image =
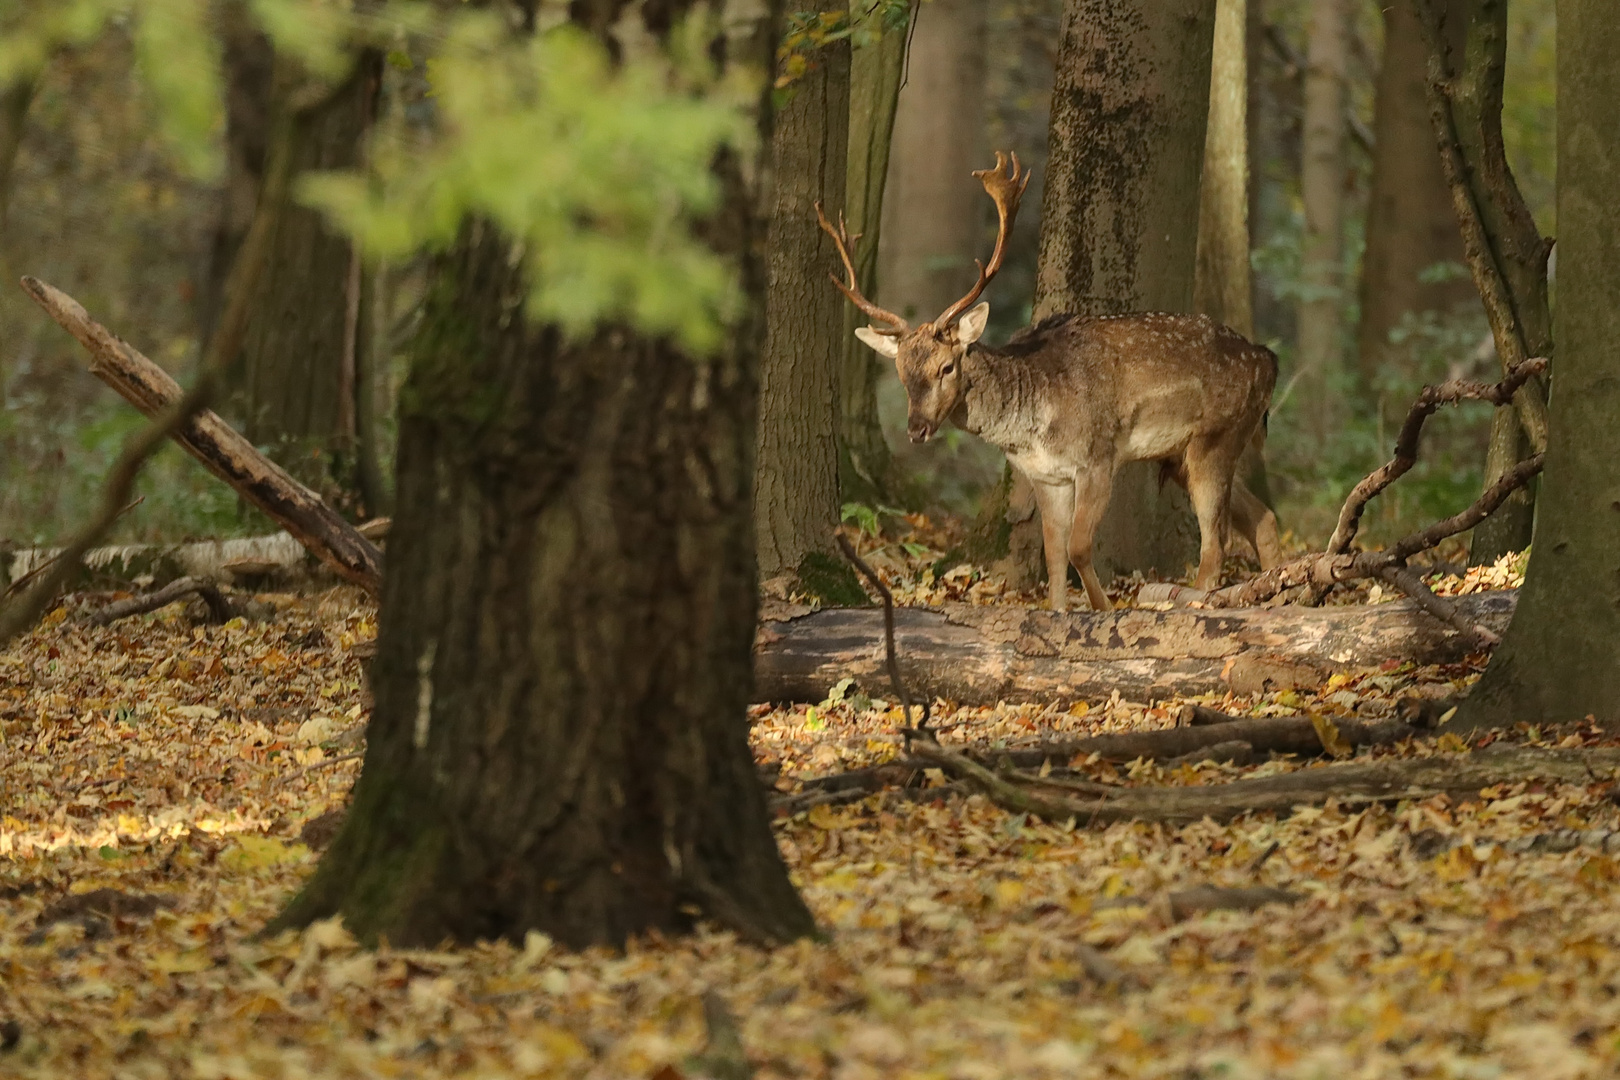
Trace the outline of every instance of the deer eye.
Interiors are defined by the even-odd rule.
[[[950,375],[955,369],[955,364],[952,362],[947,362],[940,370],[940,376],[942,377]]]

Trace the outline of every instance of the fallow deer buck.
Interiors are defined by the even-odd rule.
[[[912,328],[905,319],[870,302],[859,291],[843,219],[835,231],[817,204],[819,224],[835,240],[849,283],[832,278],[843,294],[871,319],[888,325],[856,329],[858,339],[895,362],[908,398],[908,435],[913,442],[927,441],[945,420],[996,445],[1032,483],[1041,515],[1051,606],[1065,608],[1068,563],[1077,568],[1092,607],[1104,611],[1112,607],[1092,564],[1093,537],[1109,501],[1114,472],[1124,462],[1152,460],[1189,492],[1202,535],[1195,588],[1217,587],[1231,524],[1254,546],[1263,568],[1281,561],[1274,515],[1234,475],[1239,456],[1251,441],[1258,442],[1278,371],[1274,354],[1204,315],[1149,313],[1096,317],[1055,315],[1017,333],[1000,349],[978,343],[988,320],[988,302],[974,303],[1001,267],[1012,223],[1029,175],[999,150],[995,169],[975,171],[999,211],[999,230],[993,253],[972,289],[931,322]]]

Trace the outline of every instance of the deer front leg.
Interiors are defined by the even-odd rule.
[[[1077,476],[1074,486],[1074,507],[1067,547],[1068,560],[1078,571],[1092,608],[1099,611],[1112,611],[1112,604],[1094,568],[1092,561],[1094,536],[1110,500],[1112,476],[1110,469],[1096,468]]]
[[[1073,515],[1074,488],[1066,483],[1056,485],[1032,481],[1032,485],[1040,512],[1045,559],[1048,576],[1050,604],[1053,611],[1065,611],[1066,604],[1069,524]]]

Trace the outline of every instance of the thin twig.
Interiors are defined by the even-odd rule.
[[[894,603],[891,591],[871,567],[858,554],[842,533],[835,532],[835,538],[845,556],[873,585],[880,593],[884,605],[886,661],[888,673],[901,702],[908,725],[911,717],[912,700],[900,674],[895,644],[893,611]],[[909,744],[914,735],[933,740],[933,733],[928,724],[932,704],[925,700],[920,703],[922,711],[916,726],[900,729]]]

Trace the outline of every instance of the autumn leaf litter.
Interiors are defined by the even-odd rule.
[[[980,797],[902,800],[889,793],[777,819],[779,846],[828,939],[761,951],[709,927],[690,940],[637,940],[624,952],[566,953],[541,936],[464,948],[362,951],[334,921],[265,939],[254,937],[314,868],[317,826],[345,803],[367,708],[355,646],[375,637],[375,613],[345,588],[312,598],[262,597],[270,618],[197,627],[180,607],[92,630],[60,612],[0,656],[0,723],[4,808],[0,832],[0,1075],[26,1077],[698,1076],[707,1035],[701,999],[716,990],[739,1019],[743,1044],[758,1077],[1490,1077],[1591,1078],[1620,1072],[1620,862],[1596,849],[1520,855],[1502,845],[1555,829],[1620,829],[1608,782],[1490,789],[1480,800],[1315,808],[1184,827],[1052,825],[1006,813]],[[807,778],[896,758],[899,709],[849,685],[815,707],[752,711],[755,754],[787,795]],[[979,744],[1167,725],[1176,701],[1146,706],[1116,699],[1045,707],[937,708],[945,742]],[[1402,695],[1451,696],[1477,676],[1477,666],[1338,672],[1321,691],[1203,701],[1242,714],[1385,715]],[[880,569],[915,602],[1003,592],[976,569],[930,577],[941,552],[922,544]],[[1283,887],[1298,902],[1174,918],[1168,895],[1200,885]],[[1199,783],[1310,766],[1275,760],[1256,767],[1081,764],[1118,783]],[[1516,583],[1518,566],[1505,565],[1433,581],[1441,594]],[[1591,745],[1607,737],[1594,727],[1515,731],[1514,741]],[[1379,753],[1455,754],[1466,744],[1445,736]],[[1097,955],[1129,977],[1123,985],[1098,982]]]

